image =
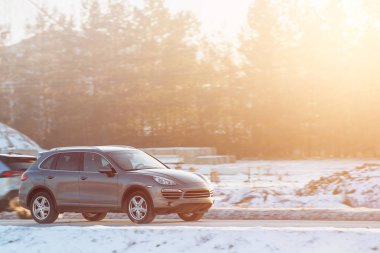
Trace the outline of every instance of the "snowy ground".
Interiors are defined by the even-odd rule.
[[[183,165],[182,169],[195,171],[209,176],[212,170],[218,174],[219,182],[214,184],[214,190],[217,200],[215,205],[221,207],[237,207],[284,208],[344,208],[357,207],[380,208],[380,202],[380,180],[380,160],[297,160],[293,161],[240,161],[235,164],[209,165]]]
[[[215,184],[216,206],[205,217],[223,222],[223,227],[215,227],[181,226],[136,226],[132,225],[104,226],[95,225],[83,226],[61,224],[56,226],[13,226],[15,223],[0,225],[0,252],[53,252],[113,252],[251,252],[270,253],[274,252],[337,253],[353,253],[380,252],[380,228],[364,228],[282,227],[239,227],[235,224],[225,228],[225,219],[275,219],[344,220],[380,220],[380,210],[374,208],[380,208],[380,161],[341,160],[307,161],[241,161],[235,164],[211,165],[183,165],[183,169],[195,171],[210,176],[211,171],[216,171],[219,182]],[[64,219],[76,218],[74,213],[72,217],[64,215]],[[113,214],[121,219],[124,214]],[[62,217],[58,222],[63,222]]]
[[[63,226],[59,227],[37,227],[3,226],[0,229],[0,251],[9,253],[26,251],[30,253],[37,252],[90,252],[94,253],[99,252],[183,252],[249,252],[272,253],[277,252],[330,253],[355,253],[378,252],[380,248],[380,229],[306,228],[265,228],[261,227],[245,228],[232,227],[228,228],[212,227],[208,228],[194,227],[108,227],[104,226],[76,227]]]
[[[345,220],[368,220],[379,217],[380,207],[380,160],[302,160],[288,161],[282,160],[280,161],[242,161],[232,164],[210,165],[182,165],[182,169],[194,171],[209,176],[212,170],[217,173],[219,182],[214,184],[214,189],[216,201],[212,210],[205,216],[209,219],[235,219],[239,218],[252,219],[298,219],[294,215],[297,209],[297,215],[311,219],[317,219],[316,214],[320,213],[321,219],[336,219],[341,217]],[[11,213],[0,213],[0,219],[11,219],[17,216]],[[64,214],[64,218],[80,218],[80,215]],[[119,218],[122,216],[115,214],[109,214],[108,218]]]

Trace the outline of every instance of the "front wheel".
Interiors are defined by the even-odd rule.
[[[31,213],[34,220],[38,223],[44,224],[53,223],[58,217],[58,213],[55,208],[54,204],[53,199],[48,193],[44,192],[39,192],[34,195],[31,201]]]
[[[203,217],[204,213],[178,213],[178,215],[182,220],[187,221],[197,221],[201,219]]]
[[[83,214],[82,212],[82,215],[86,220],[91,221],[99,221],[105,218],[107,214],[107,212],[95,213],[84,212]]]
[[[132,222],[140,224],[145,224],[149,223],[153,221],[155,217],[155,214],[152,201],[146,193],[142,191],[137,191],[133,193],[127,198],[125,205],[125,208],[129,217]]]

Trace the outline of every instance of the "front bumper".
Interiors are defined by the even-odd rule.
[[[213,203],[181,203],[183,204],[178,204],[174,206],[167,207],[155,208],[155,212],[158,214],[162,214],[179,213],[204,213],[208,211],[211,207]]]
[[[212,194],[212,189],[209,185],[201,183],[193,183],[193,184],[174,186],[169,187],[165,186],[154,186],[149,189],[150,193],[152,197],[154,207],[157,214],[182,213],[202,213],[207,212],[214,202]],[[178,198],[169,198],[165,197],[162,191],[167,189],[178,190],[182,191]],[[195,196],[188,197],[186,193],[196,191],[206,191],[211,192],[209,196],[204,195],[200,197]]]

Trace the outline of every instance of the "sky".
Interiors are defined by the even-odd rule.
[[[173,11],[189,10],[197,16],[201,22],[203,31],[211,36],[217,34],[223,37],[233,39],[240,30],[240,26],[244,24],[247,11],[249,6],[253,0],[166,0],[167,6]],[[7,43],[12,44],[16,43],[28,36],[25,30],[25,25],[31,24],[38,13],[38,9],[29,1],[31,1],[40,6],[45,6],[50,9],[56,8],[60,11],[74,16],[75,17],[80,17],[80,12],[81,0],[0,0],[0,25],[5,25],[9,26],[12,34]],[[101,2],[106,2],[106,0],[98,0]],[[141,0],[131,0],[137,2]]]

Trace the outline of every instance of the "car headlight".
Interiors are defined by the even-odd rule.
[[[162,185],[176,185],[176,182],[172,180],[165,178],[157,176],[154,176],[153,179],[158,183]]]

